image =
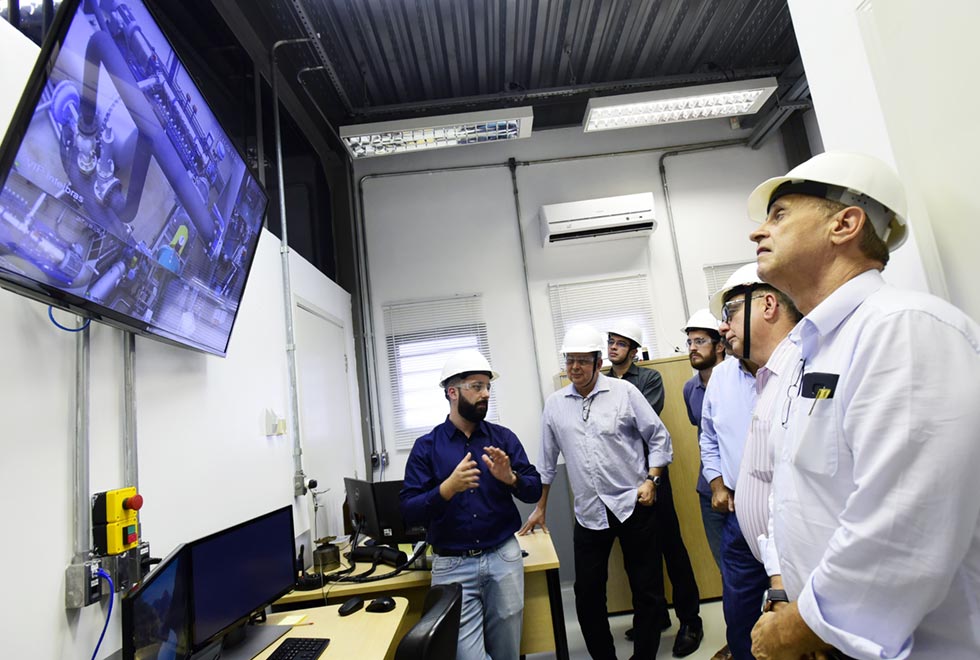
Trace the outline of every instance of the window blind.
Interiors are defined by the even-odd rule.
[[[395,302],[383,306],[386,340],[386,351],[392,398],[395,446],[399,450],[410,450],[416,439],[444,420],[449,409],[443,390],[438,386],[443,365],[449,354],[460,349],[477,348],[492,364],[481,295],[467,295],[449,298],[417,301]],[[487,419],[497,421],[496,390],[492,388]]]
[[[653,303],[646,275],[638,274],[630,276],[563,284],[552,284],[548,286],[555,343],[559,351],[559,364],[563,363],[560,348],[565,332],[573,325],[585,322],[604,334],[615,321],[629,320],[639,324],[643,335],[643,347],[648,349],[651,357],[659,356],[659,352],[652,312]]]

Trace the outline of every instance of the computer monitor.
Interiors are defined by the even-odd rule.
[[[123,660],[167,659],[184,660],[213,656],[211,650],[223,645],[221,659],[251,658],[289,630],[284,626],[258,626],[246,633],[245,626],[251,614],[264,608],[292,589],[296,580],[292,507],[286,506],[178,547],[122,601]]]
[[[370,537],[380,544],[396,545],[402,543],[412,543],[425,540],[425,528],[421,526],[406,526],[400,510],[400,501],[399,494],[403,486],[403,481],[368,482],[345,477],[345,486],[351,523],[356,528],[360,523],[360,533]]]
[[[251,614],[262,609],[292,589],[296,580],[292,507],[288,505],[281,508],[188,544],[191,568],[191,638],[194,649],[199,650],[217,640],[225,638],[225,647],[234,646],[234,637],[228,639],[233,632],[240,636]]]
[[[190,622],[189,563],[185,545],[180,545],[163,560],[153,571],[148,574],[139,587],[122,599],[122,636],[124,660],[143,660],[149,658],[172,658],[176,660],[188,660],[192,653]]]

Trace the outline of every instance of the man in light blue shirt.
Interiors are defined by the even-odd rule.
[[[606,337],[590,326],[574,326],[566,333],[562,347],[571,384],[549,396],[543,412],[541,457],[538,463],[544,494],[520,532],[524,535],[540,525],[546,532],[545,515],[550,485],[555,477],[558,453],[565,457],[573,497],[576,521],[574,531],[576,611],[588,652],[595,660],[615,660],[616,652],[606,609],[607,564],[614,539],[619,539],[632,591],[634,612],[634,655],[638,658],[656,658],[660,637],[659,622],[666,611],[660,553],[651,543],[657,543],[654,508],[661,474],[672,458],[670,437],[662,422],[637,388],[628,382],[607,378],[599,372]]]

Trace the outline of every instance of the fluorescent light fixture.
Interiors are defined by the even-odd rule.
[[[597,131],[744,115],[757,112],[777,87],[776,78],[766,78],[655,91],[589,99],[583,123],[585,133]]]
[[[531,106],[496,110],[363,124],[341,127],[340,137],[351,155],[355,159],[440,148],[524,138],[530,137],[533,120],[533,112]]]

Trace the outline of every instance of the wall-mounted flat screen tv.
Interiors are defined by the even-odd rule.
[[[151,8],[139,0],[67,0],[62,3],[0,150],[0,286],[52,305],[150,337],[218,355],[225,353],[255,252],[268,197],[206,103],[203,95],[154,19]]]

